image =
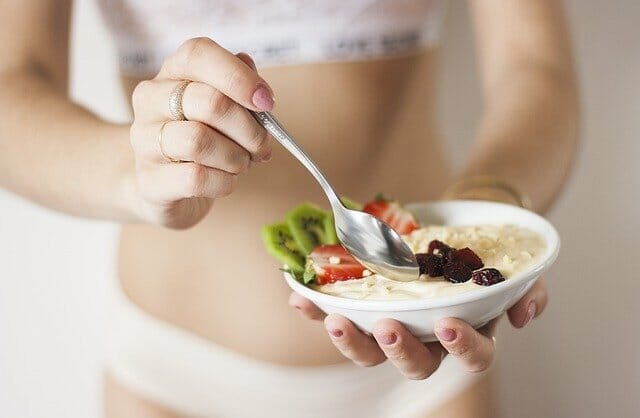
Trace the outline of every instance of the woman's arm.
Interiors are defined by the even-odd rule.
[[[0,186],[46,206],[75,215],[126,220],[133,218],[124,190],[123,173],[133,167],[133,157],[128,140],[128,128],[106,123],[85,109],[72,103],[67,97],[68,79],[68,40],[71,6],[69,1],[48,0],[33,2],[0,2],[0,110]]]
[[[273,99],[267,83],[257,74],[254,64],[246,54],[233,55],[208,38],[187,40],[165,63],[157,77],[139,84],[133,96],[134,120],[130,127],[110,124],[71,102],[67,96],[68,33],[71,7],[69,1],[42,0],[35,2],[0,2],[0,159],[0,186],[48,207],[74,215],[125,221],[147,221],[174,228],[190,227],[204,217],[215,198],[226,196],[234,190],[238,176],[246,171],[251,163],[269,160],[271,147],[268,134],[245,110],[271,110]],[[173,121],[168,113],[169,96],[181,83],[180,79],[191,81],[184,91],[182,102],[187,121]]]
[[[535,210],[544,211],[552,204],[565,181],[575,154],[578,134],[578,105],[576,79],[561,2],[556,0],[472,0],[470,4],[476,29],[478,55],[484,96],[485,112],[462,177],[490,175],[504,179],[530,197]]]

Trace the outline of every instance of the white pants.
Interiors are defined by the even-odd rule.
[[[389,418],[422,417],[468,387],[475,377],[461,370],[455,361],[447,357],[438,371],[425,381],[412,381],[401,376],[389,362],[372,368],[362,368],[349,363],[316,367],[297,367],[272,364],[239,354],[151,316],[130,301],[116,284],[111,295],[108,359],[108,370],[122,385],[154,402],[188,416],[233,418],[248,417],[309,418],[313,417],[350,418],[360,417],[377,418]]]

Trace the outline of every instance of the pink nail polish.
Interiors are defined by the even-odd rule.
[[[527,309],[527,313],[523,327],[530,323],[533,318],[535,317],[537,310],[537,305],[535,301],[531,301],[528,306]]]
[[[331,335],[337,338],[341,337],[343,335],[343,331],[339,330],[340,329],[330,330]]]
[[[394,333],[385,333],[378,336],[378,340],[383,344],[386,345],[390,345],[394,344],[397,340],[397,335]]]
[[[271,111],[274,106],[274,100],[272,94],[266,86],[260,85],[253,94],[252,99],[253,104],[261,111]]]
[[[435,330],[436,336],[441,340],[447,342],[451,342],[455,340],[457,336],[456,331],[452,329],[446,328],[438,328],[436,329]]]

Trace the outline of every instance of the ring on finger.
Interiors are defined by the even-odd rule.
[[[169,97],[169,111],[171,116],[173,120],[178,121],[182,121],[186,120],[183,110],[182,99],[187,86],[192,82],[188,80],[183,80],[173,89]]]
[[[161,155],[169,162],[175,163],[177,162],[181,162],[181,160],[175,159],[167,155],[164,149],[163,144],[163,135],[164,129],[168,122],[168,121],[163,123],[160,129],[157,139],[159,150]]]

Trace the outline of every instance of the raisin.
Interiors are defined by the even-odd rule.
[[[437,240],[433,240],[429,243],[428,250],[428,254],[432,254],[439,255],[443,257],[448,260],[450,254],[454,249],[441,241]]]
[[[486,269],[479,270],[472,273],[472,278],[473,282],[479,285],[486,286],[490,286],[506,280],[500,272],[500,271],[494,268],[484,268]]]
[[[428,274],[427,271],[427,262],[428,256],[431,254],[423,253],[416,253],[415,256],[417,263],[419,267],[419,272],[421,275],[424,274]]]
[[[451,252],[449,257],[451,261],[458,261],[463,263],[471,269],[476,270],[485,266],[479,256],[469,248],[465,246],[465,248],[454,250]]]
[[[445,278],[451,282],[456,283],[462,283],[468,281],[471,277],[473,272],[469,267],[462,262],[458,261],[449,261],[444,264],[443,270],[443,274]]]
[[[427,274],[431,277],[438,277],[443,275],[444,259],[440,256],[433,254],[421,253],[416,255],[416,259],[420,269],[420,274]]]

